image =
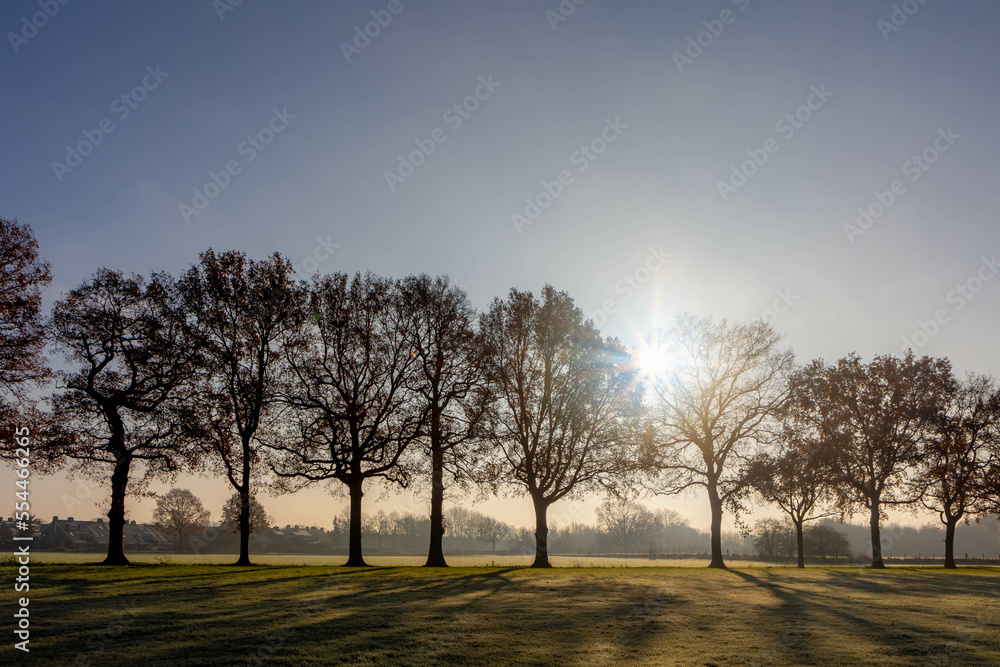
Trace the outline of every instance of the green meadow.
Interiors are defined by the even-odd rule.
[[[882,571],[854,568],[735,567],[725,571],[696,567],[588,567],[567,557],[554,569],[535,570],[512,563],[431,570],[374,558],[370,568],[350,569],[332,565],[291,563],[242,568],[216,564],[171,563],[161,556],[161,562],[141,562],[124,569],[77,563],[33,565],[31,573],[31,654],[26,656],[6,643],[0,663],[52,665],[326,665],[331,664],[454,665],[478,664],[577,665],[1000,665],[1000,568],[892,568]]]

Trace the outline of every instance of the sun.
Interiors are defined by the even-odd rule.
[[[636,351],[636,361],[643,374],[651,378],[661,378],[666,376],[672,369],[673,365],[671,356],[664,348],[650,344],[646,344]]]

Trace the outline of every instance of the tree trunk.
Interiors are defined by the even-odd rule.
[[[722,502],[719,497],[717,487],[714,482],[709,482],[708,491],[711,509],[711,561],[708,567],[725,569],[726,567],[723,558],[721,546]]]
[[[803,522],[802,520],[794,521],[796,530],[797,552],[797,568],[804,568],[804,539]]]
[[[233,565],[240,566],[252,566],[249,555],[250,521],[250,448],[248,442],[243,442],[243,454],[242,485],[239,490],[241,501],[241,505],[239,521],[240,535],[240,555],[238,561]]]
[[[443,450],[438,446],[432,445],[432,472],[430,542],[428,557],[424,567],[447,567],[443,551],[443,538],[444,534],[443,515],[444,484],[443,479]]]
[[[363,478],[353,479],[348,483],[350,494],[349,559],[345,565],[349,567],[368,567],[363,558],[362,547],[362,516]]]
[[[880,536],[880,519],[879,504],[877,500],[872,500],[871,505],[870,523],[872,547],[872,559],[871,568],[880,569],[885,568],[882,555]]]
[[[958,521],[958,517],[948,517],[946,522],[945,551],[945,563],[944,568],[953,569],[957,568],[954,557],[954,547],[955,535]]]
[[[535,532],[536,544],[536,552],[534,561],[531,566],[534,568],[546,568],[551,567],[548,558],[548,551],[547,538],[548,534],[547,521],[547,512],[548,504],[543,498],[533,498],[536,518],[536,528]]]
[[[125,502],[131,457],[127,455],[118,455],[112,477],[112,484],[111,507],[108,513],[109,523],[109,529],[108,550],[106,558],[101,564],[106,565],[120,566],[130,564],[124,553]]]

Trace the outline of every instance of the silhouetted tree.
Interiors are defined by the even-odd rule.
[[[76,468],[93,475],[107,467],[112,468],[107,565],[128,565],[122,546],[126,496],[133,464],[141,464],[142,476],[132,482],[134,490],[141,490],[152,477],[169,477],[192,457],[178,425],[189,420],[195,378],[201,359],[196,335],[187,324],[174,282],[166,274],[155,274],[148,282],[138,276],[126,277],[122,273],[103,269],[55,304],[49,327],[57,350],[61,351],[72,368],[58,374],[64,389],[53,397],[53,423],[59,427],[40,452],[51,459],[76,461]]]
[[[828,483],[831,477],[828,459],[830,450],[808,422],[798,422],[792,414],[788,414],[779,441],[781,449],[777,454],[763,453],[750,460],[743,473],[747,483],[764,501],[776,504],[789,517],[794,528],[798,568],[804,568],[804,522],[830,516],[831,512],[816,511],[824,501],[833,501],[833,495]]]
[[[496,553],[496,543],[501,540],[506,539],[511,535],[512,531],[511,527],[507,524],[492,517],[487,516],[483,516],[476,522],[475,531],[476,538],[491,545],[491,553]]]
[[[24,412],[32,410],[34,402],[30,400],[27,392],[52,376],[43,356],[45,332],[41,310],[41,294],[51,281],[49,265],[39,258],[37,242],[28,225],[0,218],[0,438],[4,444],[12,442],[13,431],[25,417]]]
[[[186,306],[204,343],[205,357],[204,376],[197,402],[197,421],[190,426],[206,452],[242,499],[239,566],[252,565],[249,555],[250,517],[250,496],[261,470],[261,437],[275,419],[278,412],[277,392],[283,364],[282,346],[285,340],[300,328],[305,317],[303,291],[294,281],[292,265],[276,253],[264,261],[248,260],[244,253],[232,251],[216,255],[211,249],[200,255],[200,263],[190,268],[181,281]]]
[[[995,514],[1000,519],[1000,442],[991,448],[989,461],[985,467],[984,472],[976,492],[979,501],[985,512]]]
[[[653,537],[659,527],[658,517],[643,505],[625,496],[610,494],[597,509],[598,524],[619,548],[626,554],[632,553],[638,544]]]
[[[380,509],[375,515],[369,517],[370,524],[378,539],[377,548],[382,550],[382,538],[389,536],[393,533],[398,516],[398,513],[393,513],[387,514],[384,510]]]
[[[468,539],[473,539],[475,536],[475,525],[478,513],[461,506],[454,506],[445,512],[444,519],[448,537],[453,540],[461,538]]]
[[[421,443],[426,447],[431,463],[431,524],[430,545],[426,566],[443,567],[447,565],[443,552],[443,522],[444,476],[446,470],[454,478],[458,478],[476,463],[468,445],[480,421],[487,399],[484,357],[485,345],[474,329],[476,314],[465,292],[451,283],[447,277],[432,278],[422,275],[406,278],[400,285],[406,336],[417,362],[412,388],[426,409],[425,430]]]
[[[523,554],[529,553],[536,548],[537,542],[534,531],[526,527],[515,528],[512,551]]]
[[[227,499],[222,508],[221,524],[233,533],[243,533],[243,494],[235,493]],[[247,516],[247,523],[249,534],[259,534],[268,530],[273,522],[255,495],[251,495],[249,499],[249,506],[250,510]]]
[[[926,489],[921,502],[926,508],[936,512],[945,528],[945,568],[955,568],[954,549],[955,534],[958,523],[970,515],[986,509],[979,492],[986,483],[991,448],[1000,443],[1000,390],[990,377],[972,375],[956,391],[940,416],[937,432],[929,440],[921,458],[921,476]]]
[[[350,496],[350,533],[348,566],[366,566],[362,552],[362,502],[364,481],[375,478],[405,487],[409,479],[407,470],[399,464],[405,451],[422,434],[426,418],[426,406],[417,401],[409,387],[416,385],[419,359],[406,329],[405,312],[395,282],[369,273],[351,278],[341,273],[314,279],[311,292],[311,310],[316,316],[305,331],[285,351],[292,372],[282,400],[292,408],[287,442],[274,445],[277,456],[272,469],[293,488],[333,479],[347,485]]]
[[[814,361],[793,378],[790,407],[802,422],[810,421],[830,447],[831,483],[844,493],[838,500],[843,508],[858,503],[869,511],[872,546],[872,568],[883,568],[880,534],[880,522],[886,505],[914,504],[922,496],[912,479],[915,467],[920,462],[924,445],[930,441],[938,417],[951,397],[956,384],[946,359],[916,358],[911,351],[905,357],[879,356],[866,365],[853,353],[831,366],[825,366],[821,359]]]
[[[205,509],[200,499],[189,490],[175,488],[157,498],[156,505],[153,515],[153,520],[165,533],[173,538],[176,549],[181,550],[185,545],[189,538],[201,532],[205,527],[210,517],[209,511]]]
[[[774,518],[767,518],[757,521],[752,532],[754,537],[754,548],[757,553],[768,558],[785,557],[791,556],[796,547],[796,540],[793,528],[787,521]]]
[[[641,411],[642,386],[629,354],[615,340],[602,340],[567,294],[546,285],[539,300],[530,293],[513,289],[506,300],[496,299],[481,321],[481,330],[489,346],[488,369],[497,400],[490,404],[487,430],[499,453],[496,481],[525,487],[533,501],[536,521],[536,553],[532,567],[549,567],[547,510],[555,501],[616,483],[636,465],[638,439],[633,437],[634,424]]]
[[[833,557],[837,558],[850,556],[851,544],[846,534],[827,525],[819,524],[809,526],[805,531],[806,554],[811,557]]]
[[[724,568],[721,538],[723,507],[728,504],[737,509],[746,484],[736,464],[752,456],[760,442],[769,442],[775,435],[774,416],[787,394],[787,376],[793,367],[792,351],[779,348],[780,338],[766,323],[735,324],[681,314],[670,330],[658,332],[654,345],[662,351],[670,366],[653,377],[654,400],[651,409],[652,430],[648,437],[649,468],[659,474],[651,486],[659,493],[676,494],[700,485],[707,490],[711,511],[711,567]]]

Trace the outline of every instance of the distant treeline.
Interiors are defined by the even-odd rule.
[[[708,553],[711,537],[707,531],[697,529],[673,510],[652,511],[637,502],[611,497],[600,506],[594,524],[580,521],[550,526],[549,551],[561,555],[676,555]],[[176,489],[157,499],[156,527],[174,540],[177,551],[231,553],[238,545],[238,498],[234,496],[224,507],[221,526],[210,528],[200,502],[189,491]],[[477,511],[457,506],[445,510],[443,548],[446,555],[485,553],[496,554],[526,554],[534,552],[535,536],[529,528],[517,527]],[[260,551],[290,553],[339,553],[348,545],[349,507],[333,519],[332,529],[305,525],[275,525],[254,498],[256,518],[252,543]],[[431,533],[429,516],[408,512],[378,510],[375,514],[362,514],[362,542],[367,551],[410,555],[424,550]],[[859,563],[870,558],[870,527],[828,519],[812,522],[805,530],[805,556],[811,558],[837,558]],[[786,519],[762,519],[746,532],[722,531],[722,547],[728,553],[782,559],[796,556],[795,526]],[[943,558],[944,527],[932,525],[916,527],[889,523],[883,527],[883,546],[888,558]],[[989,518],[965,527],[956,543],[958,557],[1000,559],[1000,521]]]

